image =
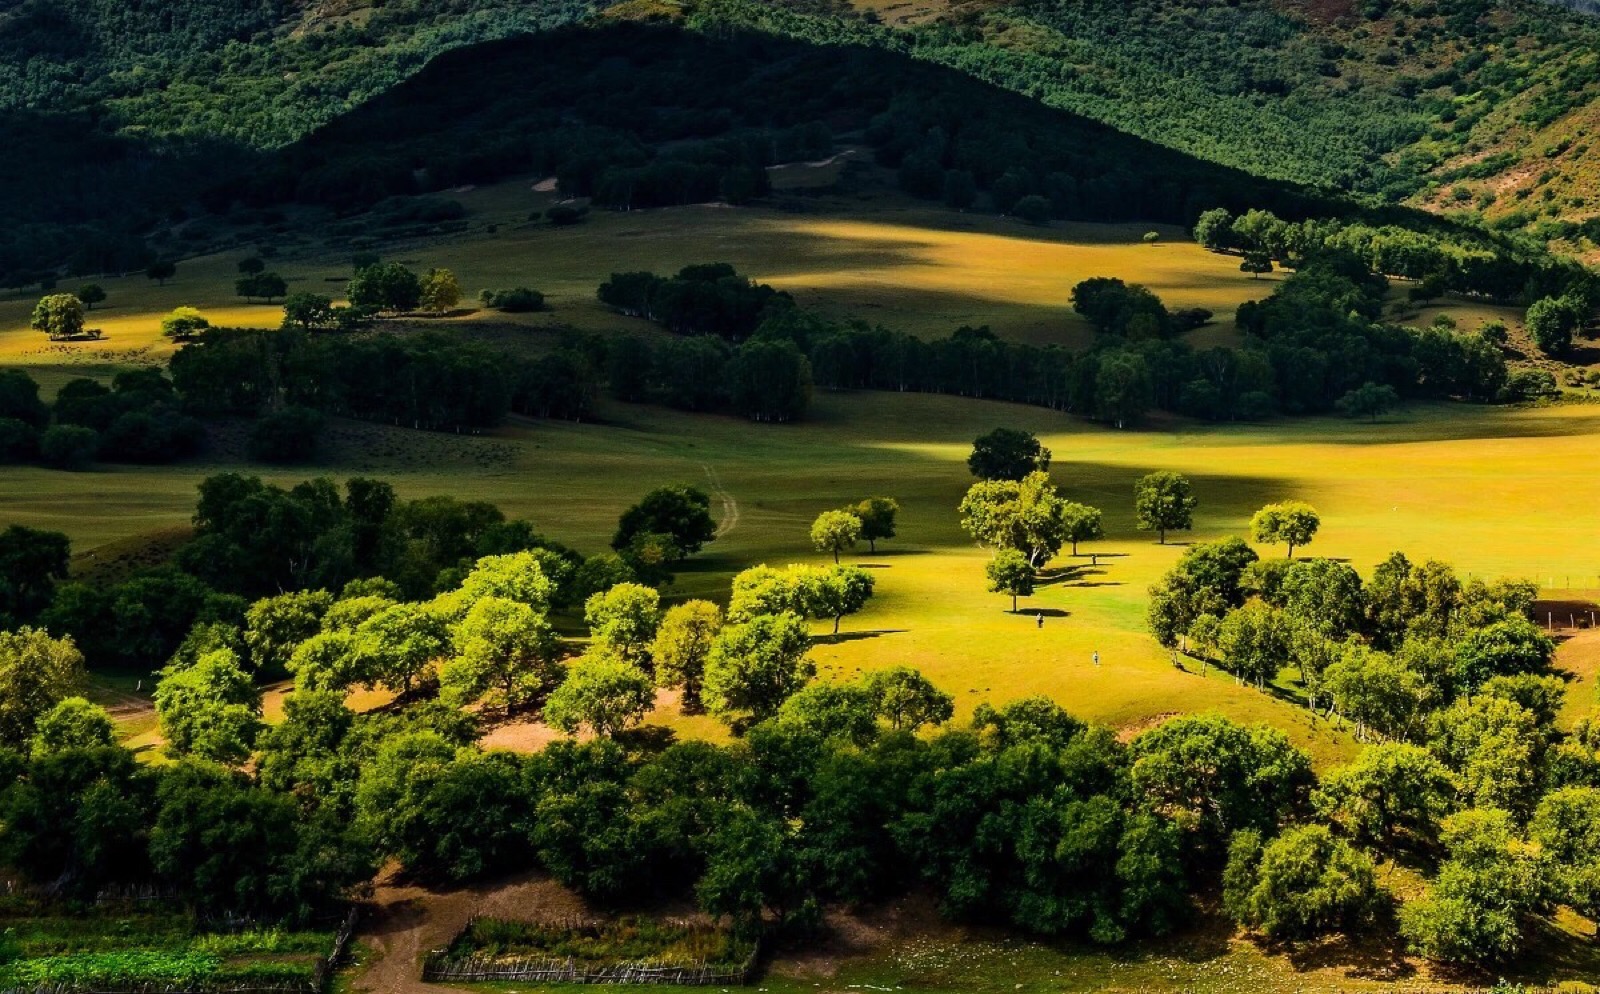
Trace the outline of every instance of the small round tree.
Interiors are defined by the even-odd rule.
[[[1193,513],[1198,503],[1188,478],[1174,472],[1162,471],[1144,476],[1135,486],[1135,511],[1138,530],[1157,530],[1159,543],[1164,544],[1167,531],[1186,531],[1192,528]]]
[[[82,334],[84,329],[84,307],[79,298],[72,294],[50,294],[38,301],[32,314],[31,326],[34,330],[44,332],[52,341],[74,338]]]
[[[1012,549],[1003,549],[998,551],[986,568],[990,591],[1010,595],[1012,600],[1012,613],[1016,613],[1018,597],[1031,595],[1034,591],[1037,572],[1022,552]]]
[[[85,284],[77,291],[77,297],[85,306],[85,310],[92,310],[94,304],[101,303],[107,299],[107,294],[104,288],[97,284]]]
[[[176,272],[176,264],[170,261],[158,261],[151,264],[146,270],[147,278],[157,281],[159,286],[164,286],[166,280],[173,278]]]
[[[1101,510],[1090,506],[1073,502],[1066,502],[1061,509],[1062,522],[1066,540],[1071,543],[1073,557],[1078,554],[1078,546],[1079,542],[1096,540],[1103,537],[1103,515]]]
[[[1255,513],[1251,521],[1252,534],[1255,541],[1268,545],[1287,544],[1287,558],[1293,558],[1295,549],[1310,544],[1320,526],[1320,518],[1314,508],[1302,501],[1287,501],[1268,505]]]
[[[822,512],[813,522],[810,533],[813,546],[819,551],[832,553],[835,563],[839,562],[841,552],[854,546],[861,536],[863,529],[862,520],[852,512],[835,510]]]
[[[592,648],[575,662],[565,680],[550,696],[544,707],[544,717],[551,726],[569,734],[575,734],[585,726],[599,736],[612,736],[640,722],[654,704],[654,686],[648,674],[605,645]]]
[[[161,331],[164,337],[174,341],[186,341],[194,337],[204,330],[210,327],[210,322],[195,307],[179,306],[161,320]]]

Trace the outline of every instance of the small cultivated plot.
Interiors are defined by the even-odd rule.
[[[428,970],[436,963],[470,963],[482,967],[561,961],[578,973],[624,967],[703,969],[732,972],[743,970],[755,954],[755,945],[709,922],[673,920],[644,916],[624,916],[590,923],[556,924],[476,917],[440,956],[430,957]]]
[[[188,914],[118,905],[85,909],[46,907],[25,899],[9,898],[0,909],[0,990],[49,990],[66,994],[116,989],[201,990],[227,988],[313,989],[320,960],[332,950],[333,934],[322,931],[294,931],[271,928],[212,932]]]

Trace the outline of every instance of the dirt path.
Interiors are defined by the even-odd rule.
[[[723,486],[714,468],[708,463],[701,464],[714,495],[719,501],[721,506],[721,514],[715,534],[715,538],[721,538],[736,528],[740,520],[740,508],[736,499]]]
[[[474,915],[494,915],[519,918],[574,918],[588,915],[588,909],[571,893],[543,875],[526,874],[493,884],[447,891],[434,891],[425,887],[395,883],[388,872],[375,889],[372,912],[364,921],[356,937],[374,950],[371,961],[355,979],[354,988],[386,994],[433,994],[461,988],[423,983],[420,978],[421,958],[427,951],[447,945]]]

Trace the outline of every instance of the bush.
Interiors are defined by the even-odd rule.
[[[75,425],[55,425],[46,430],[40,440],[40,452],[42,460],[45,464],[54,468],[74,471],[86,468],[94,459],[100,445],[99,434],[92,429]]]
[[[291,407],[260,419],[253,428],[248,443],[248,453],[254,461],[278,464],[306,462],[315,459],[324,422],[321,414],[314,410],[302,407]]]
[[[1022,198],[1016,202],[1012,209],[1012,213],[1020,219],[1030,224],[1037,225],[1043,225],[1049,223],[1051,212],[1051,204],[1046,198],[1036,195],[1030,195]]]
[[[31,461],[38,455],[39,443],[39,432],[33,426],[14,418],[0,418],[0,464],[22,463]]]
[[[1497,395],[1497,400],[1506,403],[1526,402],[1556,395],[1558,391],[1554,376],[1548,371],[1536,369],[1523,369],[1511,373],[1506,382]]]
[[[484,307],[511,313],[533,312],[543,310],[545,303],[545,295],[539,291],[523,287],[517,287],[512,289],[492,290],[485,290],[480,293],[480,301]]]
[[[590,211],[587,207],[576,207],[568,205],[555,205],[544,214],[553,226],[568,226],[582,222]]]

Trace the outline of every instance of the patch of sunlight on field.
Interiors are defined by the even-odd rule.
[[[409,460],[405,446],[468,440],[355,425],[323,466],[252,472],[285,484],[316,474],[382,476],[408,498],[439,493],[490,501],[583,552],[605,549],[619,512],[652,486],[680,481],[724,492],[738,507],[738,525],[682,568],[669,597],[725,597],[731,575],[754,563],[820,562],[807,541],[807,525],[818,512],[873,494],[891,494],[903,505],[898,538],[850,557],[877,577],[877,597],[833,639],[821,625],[814,658],[830,677],[898,663],[918,666],[956,697],[964,714],[979,702],[1045,693],[1086,717],[1130,731],[1172,712],[1217,709],[1245,720],[1271,720],[1327,763],[1351,754],[1353,742],[1292,704],[1237,684],[1224,674],[1181,671],[1144,631],[1145,590],[1183,552],[1181,543],[1244,533],[1251,512],[1270,501],[1299,496],[1320,509],[1324,527],[1307,553],[1349,559],[1365,573],[1392,550],[1451,561],[1464,571],[1595,586],[1600,538],[1574,511],[1600,504],[1600,478],[1588,470],[1600,431],[1600,408],[1583,406],[1512,410],[1448,405],[1418,407],[1375,424],[1309,418],[1256,426],[1178,426],[1120,433],[1041,409],[937,396],[863,393],[818,395],[812,419],[795,426],[768,426],[639,406],[607,404],[598,423],[516,422],[495,438],[510,453],[499,462]],[[971,480],[963,463],[973,437],[1000,424],[1036,431],[1054,451],[1053,476],[1069,496],[1104,508],[1108,538],[1058,560],[1047,583],[1012,616],[1007,599],[984,591],[986,557],[961,533],[954,508]],[[27,467],[9,469],[0,491],[0,521],[66,530],[79,550],[188,521],[197,482],[226,464],[193,464],[68,474]],[[1163,546],[1134,528],[1130,493],[1137,477],[1156,468],[1188,472],[1201,500],[1195,530]],[[688,732],[704,730],[668,710],[659,718]]]

